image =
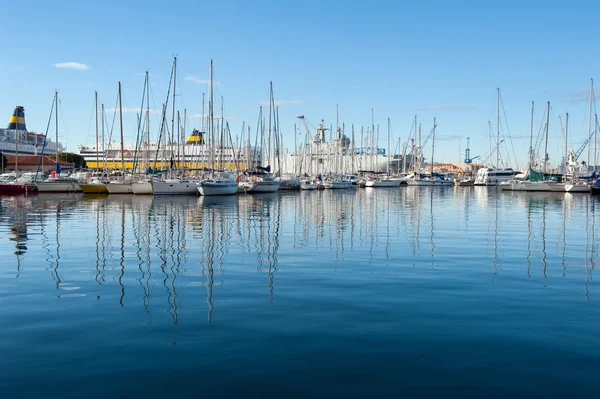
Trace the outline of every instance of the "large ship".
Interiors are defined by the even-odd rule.
[[[43,149],[44,154],[54,154],[57,149],[62,153],[63,147],[44,135],[33,132],[27,131],[25,120],[24,107],[20,106],[16,106],[6,129],[0,129],[0,153],[10,156],[19,155],[40,155]]]
[[[88,168],[137,170],[144,173],[148,168],[157,169],[174,168],[201,169],[213,168],[217,169],[242,170],[250,169],[261,165],[261,150],[249,145],[229,146],[212,146],[204,141],[204,133],[194,129],[183,145],[171,142],[164,143],[152,142],[130,143],[123,143],[123,150],[120,143],[111,142],[99,145],[100,149],[96,149],[96,144],[84,144],[78,146],[79,155],[83,156]]]

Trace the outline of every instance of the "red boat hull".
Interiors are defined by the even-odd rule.
[[[37,186],[30,184],[8,183],[0,184],[0,194],[11,194],[28,193],[37,192]]]

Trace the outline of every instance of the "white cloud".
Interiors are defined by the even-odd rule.
[[[84,71],[90,69],[88,65],[76,62],[65,62],[63,63],[57,63],[53,65],[54,67],[59,68],[64,68],[78,70]]]
[[[557,94],[565,99],[565,102],[572,104],[589,103],[590,99],[590,90],[588,89],[586,90],[580,90],[564,91],[556,93]],[[594,93],[594,97],[600,96],[600,90],[595,88]]]
[[[184,79],[184,80],[193,82],[193,83],[209,85],[210,84],[210,80],[202,79],[192,75],[193,76],[186,76]],[[213,85],[216,86],[220,86],[221,83],[218,81],[213,81]]]
[[[440,106],[432,106],[425,108],[415,110],[418,111],[460,111],[471,110],[475,108],[472,106],[459,106],[447,105],[444,105]]]
[[[276,106],[295,105],[298,104],[304,104],[304,100],[278,100],[280,101],[275,101],[274,104]],[[269,101],[264,101],[259,104],[261,105],[269,105]]]

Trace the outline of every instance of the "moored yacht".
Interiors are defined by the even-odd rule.
[[[207,196],[232,195],[237,193],[238,188],[238,184],[232,177],[229,173],[225,172],[217,172],[213,177],[204,180],[197,184],[197,189],[200,195]]]

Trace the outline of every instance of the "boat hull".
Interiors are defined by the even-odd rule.
[[[566,192],[573,193],[590,193],[591,189],[589,185],[585,184],[566,184],[565,187]]]
[[[151,182],[134,182],[136,183],[132,183],[132,190],[134,194],[139,195],[151,195],[153,194],[153,190]]]
[[[105,184],[107,189],[109,194],[133,194],[132,185],[131,183],[116,183],[113,182]]]
[[[154,195],[198,195],[198,190],[196,184],[190,181],[186,181],[172,182],[167,181],[163,182],[152,182],[152,189]]]
[[[79,187],[80,187],[84,194],[108,194],[108,190],[105,184],[87,183],[79,183]]]
[[[0,184],[0,194],[9,194],[28,193],[37,192],[37,187],[32,184],[9,183]]]
[[[262,181],[258,182],[254,182],[252,188],[248,190],[248,192],[253,193],[271,193],[276,192],[279,190],[280,184],[279,182],[273,181]]]
[[[374,181],[367,181],[365,184],[366,187],[399,187],[400,185],[400,180],[376,180]]]
[[[82,191],[78,184],[74,182],[37,182],[35,183],[37,187],[39,193],[59,193],[78,192]]]
[[[442,180],[408,180],[407,183],[410,186],[417,186],[419,187],[424,186],[439,187],[449,187],[454,185],[453,182]]]
[[[279,190],[298,190],[300,187],[300,182],[291,180],[282,180],[280,183]]]
[[[197,185],[197,189],[200,195],[205,196],[213,196],[230,195],[237,194],[238,190],[238,184],[235,182],[231,182],[227,183],[202,183]]]

